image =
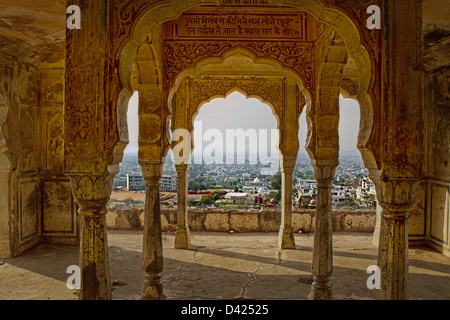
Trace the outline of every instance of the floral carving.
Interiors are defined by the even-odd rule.
[[[283,84],[282,80],[250,79],[190,79],[190,102],[189,106],[190,114],[194,114],[200,103],[207,100],[216,95],[224,95],[234,88],[238,88],[244,91],[248,95],[255,95],[260,97],[274,106],[275,112],[279,113],[283,100]]]
[[[170,87],[178,73],[187,68],[192,66],[202,58],[217,55],[222,53],[227,49],[231,48],[231,43],[219,43],[197,42],[165,42],[164,47],[165,88]]]
[[[164,45],[164,66],[165,70],[164,87],[167,91],[172,85],[177,75],[183,70],[193,66],[200,60],[207,57],[221,56],[225,51],[238,46],[243,46],[250,50],[260,57],[267,57],[277,60],[287,67],[292,69],[300,75],[304,82],[306,88],[310,89],[314,88],[314,56],[312,48],[300,42],[266,42],[250,43],[235,42],[231,43],[225,42],[198,42],[180,41],[176,42],[170,41],[166,41]]]
[[[297,72],[302,78],[306,87],[310,89],[313,88],[314,72],[313,53],[312,48],[299,42],[265,42],[261,43],[249,43],[248,46],[252,48],[258,55],[273,58],[281,62],[285,66],[290,68]]]
[[[342,80],[341,84],[341,88],[347,91],[350,96],[355,96],[358,94],[359,86],[357,82],[356,81],[348,80]]]
[[[128,26],[132,24],[137,15],[140,11],[144,7],[150,4],[149,2],[154,2],[152,1],[147,1],[125,0],[116,0],[114,6],[117,11],[117,21],[115,35],[117,37],[124,35],[126,30],[126,26]]]

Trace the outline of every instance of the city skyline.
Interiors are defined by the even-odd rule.
[[[218,98],[204,104],[200,109],[198,114],[195,118],[195,124],[201,123],[201,130],[203,134],[210,129],[218,129],[226,138],[226,129],[241,129],[245,131],[249,129],[265,129],[269,130],[277,128],[277,120],[273,113],[271,108],[266,104],[255,98],[247,98],[239,92],[233,92],[225,98]],[[340,95],[340,111],[339,140],[341,152],[357,150],[357,138],[359,130],[360,111],[358,102],[352,99],[345,99]],[[129,143],[125,151],[127,153],[134,153],[138,151],[138,133],[139,129],[138,112],[138,93],[135,93],[130,100],[128,111],[128,119]],[[299,119],[299,154],[306,153],[305,148],[305,142],[307,133],[306,116],[306,110],[304,109]],[[194,126],[194,140],[199,127]],[[272,145],[271,152],[279,153]],[[204,142],[203,148],[208,147],[208,142]],[[244,150],[237,150],[238,154]]]

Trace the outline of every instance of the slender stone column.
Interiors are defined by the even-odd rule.
[[[81,287],[79,299],[83,300],[108,300],[112,299],[108,258],[109,259],[107,238],[106,219],[107,210],[106,206],[110,196],[112,185],[113,176],[87,176],[70,176],[73,194],[76,201],[79,206],[81,239],[80,248],[80,255],[79,266],[81,270]]]
[[[280,249],[295,249],[295,242],[292,229],[292,178],[293,172],[295,165],[296,158],[290,157],[283,157],[282,155],[281,160],[282,190],[281,206],[281,223],[278,240],[278,245]]]
[[[188,171],[189,165],[185,164],[176,165],[176,169],[178,177],[177,184],[178,182],[177,196],[178,196],[177,219],[177,229],[175,237],[175,249],[189,249],[190,239],[190,233],[188,223],[187,197],[188,189]]]
[[[160,275],[163,269],[163,254],[161,228],[160,195],[159,190],[160,180],[162,176],[163,167],[163,163],[141,163],[143,173],[146,184],[146,192],[145,215],[144,226],[143,249],[143,260],[142,264],[143,270],[146,274],[145,280],[143,288],[142,300],[159,300],[164,299],[163,290],[161,282]]]
[[[381,290],[376,290],[375,298],[379,300],[408,300],[408,227],[407,229],[410,205],[400,205],[381,203],[382,211],[382,215],[378,261],[378,266],[381,272]]]
[[[382,209],[379,245],[378,264],[380,271],[381,289],[375,291],[375,299],[380,300],[408,300],[408,227],[409,211],[413,204],[416,191],[420,180],[396,179],[391,180],[384,177],[385,182],[373,177],[373,180],[377,190],[377,198]]]
[[[332,300],[332,286],[330,281],[333,270],[332,225],[332,209],[331,188],[335,173],[336,164],[329,165],[315,165],[314,168],[318,191],[317,197],[316,218],[313,253],[312,270],[314,280],[309,298],[311,300]]]

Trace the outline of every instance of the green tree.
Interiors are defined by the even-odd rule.
[[[199,202],[197,202],[201,205],[205,204],[206,205],[210,205],[214,203],[215,201],[214,196],[210,195],[203,195]]]
[[[217,191],[213,191],[212,194],[213,195],[215,200],[217,200],[222,196],[227,194],[227,191],[223,190],[215,190]]]
[[[271,187],[272,190],[276,190],[281,191],[281,184],[282,186],[281,178],[281,174],[277,174],[273,176],[270,183]]]
[[[273,192],[269,194],[269,201],[271,201],[271,199],[275,199],[278,202],[280,202],[281,198],[281,193],[279,192]]]

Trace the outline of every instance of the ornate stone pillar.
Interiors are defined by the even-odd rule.
[[[146,191],[145,214],[144,226],[143,249],[143,270],[146,274],[143,289],[142,300],[160,300],[164,298],[160,275],[163,269],[163,255],[161,229],[160,195],[159,188],[163,170],[163,162],[156,163],[141,163],[143,175],[146,182]]]
[[[377,189],[377,198],[382,209],[379,245],[378,263],[381,273],[381,289],[375,291],[375,298],[379,300],[408,300],[408,226],[409,210],[413,206],[415,193],[420,182],[409,180],[399,180],[381,181],[377,179],[373,179]]]
[[[292,230],[292,175],[296,162],[299,146],[298,134],[299,124],[298,120],[305,103],[305,98],[300,92],[298,87],[294,80],[288,78],[285,82],[285,98],[283,104],[283,110],[279,115],[280,119],[279,128],[279,140],[280,164],[282,179],[281,216],[281,222],[278,240],[278,245],[280,249],[295,249],[295,242]]]
[[[424,173],[424,146],[423,129],[424,113],[422,47],[423,31],[422,18],[422,1],[418,0],[385,1],[384,8],[385,29],[383,27],[383,41],[381,78],[382,92],[380,150],[381,154],[380,168],[379,172],[371,172],[371,178],[376,187],[378,201],[382,209],[379,248],[378,266],[381,272],[381,289],[375,291],[375,299],[398,300],[408,299],[408,226],[409,210],[414,203],[415,193]]]
[[[296,157],[287,157],[281,155],[280,163],[281,167],[282,182],[281,213],[281,223],[278,240],[278,244],[280,249],[295,249],[295,242],[292,230],[292,178],[294,167],[295,167]]]
[[[106,221],[107,205],[110,197],[114,175],[107,174],[103,176],[75,175],[70,176],[73,195],[79,207],[81,240],[79,266],[81,270],[81,289],[79,298],[82,300],[110,300],[112,297],[110,279]]]
[[[317,196],[316,219],[314,238],[314,246],[313,253],[312,270],[314,281],[312,285],[311,292],[309,299],[314,300],[332,300],[332,287],[330,283],[330,279],[333,271],[332,224],[332,210],[331,187],[335,174],[335,170],[337,166],[337,162],[317,162],[313,167],[318,190]]]
[[[178,182],[177,196],[178,196],[177,219],[177,229],[175,237],[175,249],[189,249],[190,237],[190,233],[188,223],[187,195],[188,193],[188,174],[189,164],[179,164],[181,165],[176,165],[176,169],[178,177],[177,184]]]

